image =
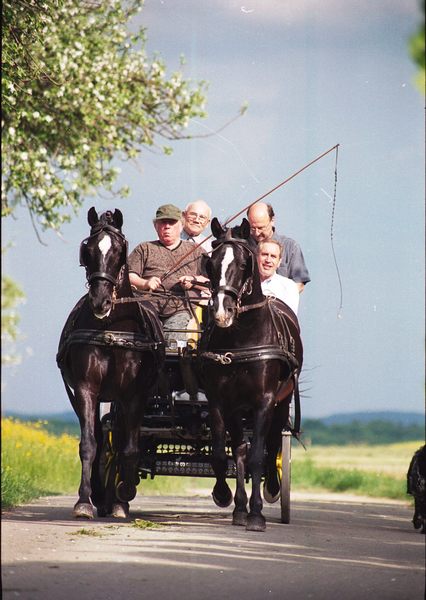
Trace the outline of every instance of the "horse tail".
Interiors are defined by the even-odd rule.
[[[75,406],[75,396],[71,387],[70,387],[62,376],[63,381],[69,400],[73,407]]]

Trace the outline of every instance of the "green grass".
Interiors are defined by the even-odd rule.
[[[392,444],[376,445],[361,444],[349,446],[311,446],[307,451],[293,443],[292,456],[292,485],[293,489],[302,491],[317,490],[336,492],[343,492],[374,497],[404,500],[409,498],[406,493],[406,475],[411,458],[417,448],[421,446],[423,442],[410,441]]]
[[[292,491],[331,491],[394,499],[407,500],[406,487],[406,474],[410,460],[414,452],[423,442],[418,441],[383,445],[323,446],[309,447],[307,453],[299,445],[293,444],[292,455]],[[9,508],[29,501],[40,496],[69,493],[77,495],[81,470],[78,449],[79,438],[65,434],[58,436],[47,432],[45,423],[24,423],[6,417],[2,422],[2,452],[1,479],[2,509]],[[157,477],[152,479],[142,480],[138,487],[138,495],[192,495],[198,491],[206,493],[212,489],[214,483],[213,479],[180,477]]]
[[[338,493],[352,493],[365,496],[395,499],[407,499],[405,478],[361,471],[357,469],[339,469],[319,466],[311,459],[306,459],[292,464],[292,488],[301,491],[320,490]]]
[[[58,436],[51,435],[45,430],[44,423],[34,423],[30,425],[13,419],[5,418],[2,422],[1,477],[2,508],[8,508],[43,495],[51,495],[71,492],[77,489],[79,482],[80,464],[78,452],[78,438],[65,434]]]

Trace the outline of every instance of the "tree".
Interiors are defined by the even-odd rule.
[[[424,95],[425,93],[425,1],[423,0],[421,9],[423,14],[422,22],[415,33],[410,37],[409,44],[409,48],[412,59],[418,65],[418,72],[416,78],[416,85]]]
[[[18,332],[19,316],[16,310],[18,303],[22,301],[25,297],[20,287],[8,276],[2,275],[1,280],[1,337],[3,349],[1,362],[4,364],[16,363],[19,358],[11,346],[17,339],[19,334]]]
[[[144,147],[161,147],[166,154],[172,150],[167,146],[161,146],[159,140],[172,140],[181,138],[192,117],[204,117],[205,82],[193,84],[177,71],[167,77],[165,64],[159,56],[148,59],[145,50],[146,36],[143,28],[130,34],[128,25],[134,15],[142,9],[142,0],[3,0],[3,69],[2,88],[3,110],[2,130],[3,154],[2,216],[10,215],[18,205],[27,206],[33,222],[44,228],[58,229],[77,212],[85,197],[100,188],[122,195],[126,194],[126,189],[114,190],[117,171],[111,161],[116,157],[126,160],[137,157]]]

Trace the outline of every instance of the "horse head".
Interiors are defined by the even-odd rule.
[[[97,318],[102,319],[110,314],[122,270],[125,266],[127,261],[127,242],[121,231],[123,216],[120,210],[107,211],[99,216],[93,206],[88,212],[88,222],[91,227],[90,234],[80,245],[80,265],[85,267],[89,291],[88,295],[90,307]]]
[[[219,327],[226,328],[232,325],[239,313],[242,304],[253,295],[253,282],[257,272],[257,283],[259,278],[256,260],[250,241],[250,225],[245,217],[240,225],[232,228],[223,228],[215,217],[211,225],[212,232],[216,239],[212,244],[213,250],[212,254],[206,265],[208,275],[210,279],[212,288],[212,309],[215,322]],[[260,291],[260,283],[258,287]]]

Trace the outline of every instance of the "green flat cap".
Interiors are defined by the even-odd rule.
[[[170,204],[166,204],[159,207],[156,212],[155,220],[164,220],[168,219],[173,220],[180,220],[182,216],[182,213],[180,209],[174,205]]]

